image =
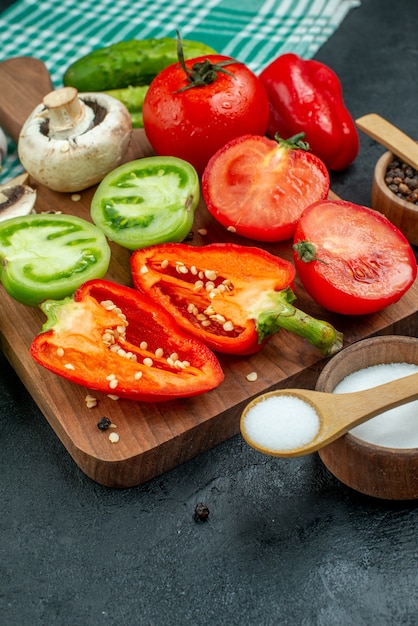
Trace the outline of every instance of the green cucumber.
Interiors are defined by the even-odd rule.
[[[105,91],[133,86],[149,85],[155,76],[166,67],[178,61],[177,52],[177,38],[155,38],[151,39],[122,41],[93,51],[71,64],[64,73],[63,80],[64,86],[73,86],[80,92]],[[205,44],[188,40],[181,40],[185,59],[214,54],[214,50]]]
[[[105,91],[106,94],[115,98],[123,103],[126,106],[131,116],[133,128],[143,128],[142,109],[145,96],[148,89],[148,85],[143,85],[141,86],[129,86],[124,88]]]

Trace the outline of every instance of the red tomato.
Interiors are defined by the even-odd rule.
[[[209,159],[219,148],[232,139],[247,133],[264,135],[267,127],[269,115],[269,106],[266,91],[258,77],[245,65],[228,57],[219,55],[210,55],[186,61],[185,65],[191,71],[196,72],[196,64],[210,80],[214,76],[210,69],[212,65],[224,62],[231,62],[216,72],[214,81],[200,86],[193,83],[179,63],[170,65],[158,74],[149,87],[143,105],[143,123],[148,140],[157,155],[174,156],[184,159],[193,165],[201,175]],[[206,58],[209,64],[204,64]]]
[[[316,302],[325,308],[338,313],[353,315],[367,314],[376,312],[397,301],[413,284],[417,274],[417,264],[412,248],[403,234],[383,215],[371,209],[342,201],[325,201],[315,203],[306,209],[299,220],[294,239],[294,258],[297,271],[306,290]],[[312,247],[304,262],[300,257],[308,242]]]
[[[293,236],[298,219],[305,208],[312,203],[328,196],[330,180],[328,170],[319,158],[303,149],[295,148],[286,141],[275,141],[265,137],[246,135],[230,142],[216,153],[210,160],[202,178],[202,191],[209,211],[224,227],[253,240],[276,242],[288,239]]]

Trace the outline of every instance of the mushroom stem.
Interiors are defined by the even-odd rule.
[[[65,87],[51,92],[43,98],[43,104],[47,108],[49,117],[49,136],[59,139],[66,139],[72,136],[80,134],[90,129],[94,122],[94,113],[78,96],[78,91],[72,87]]]

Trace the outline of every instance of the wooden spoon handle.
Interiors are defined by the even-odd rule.
[[[403,377],[373,388],[355,392],[337,394],[320,392],[303,389],[286,389],[276,393],[281,394],[292,395],[307,402],[312,405],[320,417],[321,425],[317,435],[312,440],[298,448],[290,449],[275,453],[276,456],[292,457],[312,453],[331,443],[356,426],[387,410],[418,399],[418,372],[407,376]]]
[[[396,155],[402,160],[418,170],[418,144],[399,129],[377,114],[372,113],[359,118],[356,121],[357,126],[366,134],[388,149]]]
[[[0,62],[0,125],[10,138],[16,142],[23,124],[32,112],[35,107],[41,103],[44,96],[54,89],[48,70],[43,62],[31,57],[15,57]]]
[[[379,386],[361,391],[339,394],[327,394],[326,401],[323,406],[330,418],[323,423],[322,437],[325,439],[331,435],[335,439],[335,433],[339,436],[352,428],[385,411],[408,402],[418,399],[418,372],[407,376],[399,378]]]

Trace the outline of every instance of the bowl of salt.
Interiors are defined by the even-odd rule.
[[[384,412],[356,427],[318,452],[322,461],[331,473],[344,484],[366,495],[389,500],[405,500],[418,499],[418,401],[414,401]],[[316,390],[331,393],[348,393],[371,388],[418,371],[418,338],[392,335],[366,339],[353,344],[335,355],[324,367],[317,381]]]

